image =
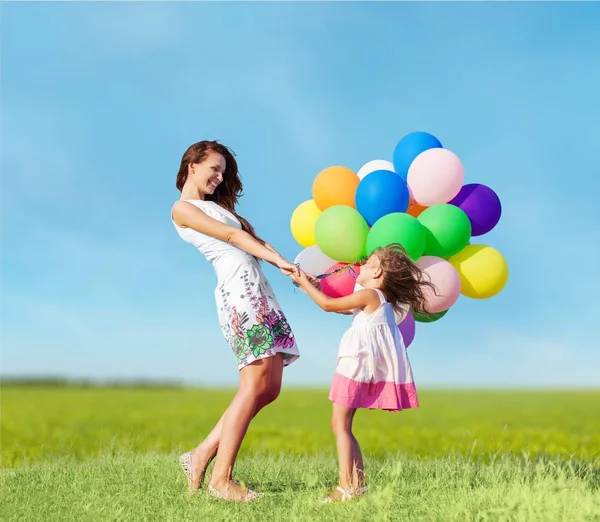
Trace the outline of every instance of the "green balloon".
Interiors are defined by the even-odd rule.
[[[366,253],[365,249],[368,230],[368,224],[359,212],[353,208],[341,205],[337,205],[328,208],[321,213],[315,224],[315,236],[317,244],[324,254],[338,261],[349,263],[353,263],[364,257]]]
[[[434,322],[442,318],[448,311],[448,309],[443,311],[426,315],[422,315],[414,313],[413,314],[415,321],[423,323],[429,323]]]
[[[471,223],[466,213],[457,206],[449,204],[438,204],[430,207],[423,211],[418,217],[419,221],[425,229],[426,243],[424,254],[444,258],[448,258],[458,253],[466,246],[470,239],[472,230]]]
[[[405,213],[391,213],[384,216],[374,223],[367,237],[367,255],[374,251],[376,248],[386,246],[394,243],[398,243],[402,245],[411,259],[415,261],[422,255],[425,247],[425,231],[417,219],[410,215]]]

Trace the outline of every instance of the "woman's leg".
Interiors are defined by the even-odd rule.
[[[222,418],[220,435],[215,463],[210,482],[211,486],[232,500],[240,500],[246,495],[247,490],[231,480],[234,464],[241,444],[251,420],[260,409],[275,399],[279,392],[283,365],[281,353],[272,357],[254,362],[240,371],[240,385],[237,393]]]
[[[257,410],[256,413],[269,404],[275,401],[278,397],[281,391],[284,363],[283,354],[279,353],[271,358],[271,366],[270,371],[268,392],[265,397],[264,401]]]
[[[353,485],[352,481],[353,475],[353,463],[354,459],[353,450],[353,437],[351,431],[353,414],[355,410],[333,402],[332,427],[336,440],[339,468],[339,482],[341,487],[346,490],[353,490]]]
[[[192,483],[191,490],[196,490],[200,488],[203,482],[206,470],[217,453],[223,421],[228,409],[226,409],[217,423],[206,438],[192,451],[191,461],[192,473]]]
[[[208,435],[192,452],[192,490],[198,489],[202,484],[208,466],[216,455],[219,445],[224,418],[230,408],[227,408],[215,426]],[[263,408],[275,400],[278,396],[281,389],[283,370],[283,358],[280,354],[272,358],[268,390],[257,405],[254,416]]]

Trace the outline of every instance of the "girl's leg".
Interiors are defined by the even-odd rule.
[[[236,457],[251,420],[260,409],[275,399],[279,393],[283,366],[283,358],[281,353],[272,357],[254,362],[240,371],[240,385],[237,393],[223,416],[219,438],[216,459],[210,482],[211,486],[231,500],[241,500],[246,496],[247,490],[234,482],[231,478]]]
[[[351,433],[352,438],[353,452],[353,488],[360,488],[365,485],[364,472],[364,466],[363,459],[360,447],[358,442],[353,433]],[[352,414],[351,424],[354,419],[354,416],[357,410],[355,409]]]
[[[339,467],[339,478],[340,486],[346,490],[353,490],[353,485],[352,481],[354,456],[353,453],[353,438],[351,430],[352,426],[352,420],[355,410],[333,402],[332,428],[336,439]]]

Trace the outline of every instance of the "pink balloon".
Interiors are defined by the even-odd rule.
[[[413,198],[419,205],[428,206],[445,203],[451,200],[458,194],[462,187],[464,179],[464,168],[459,158],[451,151],[441,148],[432,148],[421,153],[414,159],[409,168],[407,178],[408,185]]]
[[[398,325],[401,334],[406,348],[413,342],[415,336],[416,328],[416,323],[413,315],[409,312],[405,317]]]
[[[431,282],[436,288],[437,295],[429,288],[424,289],[427,302],[426,308],[428,312],[433,313],[440,312],[448,309],[455,303],[459,296],[461,291],[461,280],[459,275],[455,268],[447,261],[441,258],[433,256],[423,256],[417,261],[417,265],[429,276]]]
[[[321,279],[321,289],[327,296],[335,298],[344,297],[353,293],[355,288],[356,278],[360,272],[360,265],[353,265],[354,275],[350,269],[349,269],[333,274],[325,278]],[[337,263],[326,270],[327,273],[331,272],[336,269],[348,266],[348,263]]]

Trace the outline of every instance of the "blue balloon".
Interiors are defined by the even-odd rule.
[[[401,139],[394,150],[393,161],[395,172],[406,180],[409,168],[413,160],[420,154],[426,150],[434,148],[443,148],[441,142],[434,136],[425,132],[414,132],[406,135]]]
[[[371,173],[364,177],[360,182],[356,190],[355,199],[356,207],[359,212],[365,219],[370,227],[382,217],[390,213],[403,212],[407,210],[409,202],[409,192],[406,182],[399,176],[395,173],[387,170],[379,170]]]

